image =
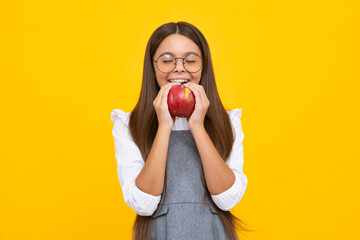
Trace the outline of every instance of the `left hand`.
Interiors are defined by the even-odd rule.
[[[196,102],[194,111],[190,117],[191,118],[187,118],[189,127],[190,129],[194,129],[200,127],[204,127],[204,121],[208,107],[209,107],[210,103],[208,99],[204,89],[202,85],[197,84],[193,83],[185,83],[184,86],[187,87],[194,93]]]

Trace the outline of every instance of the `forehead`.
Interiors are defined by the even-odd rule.
[[[192,40],[185,36],[178,34],[171,34],[162,41],[159,46],[154,56],[158,56],[162,54],[162,53],[169,52],[176,56],[182,56],[188,53],[189,52],[194,52],[200,56],[201,56],[201,51],[199,47]]]

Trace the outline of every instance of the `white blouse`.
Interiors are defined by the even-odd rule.
[[[138,175],[142,169],[145,163],[140,152],[131,135],[128,127],[130,112],[125,112],[119,109],[113,109],[110,118],[114,125],[112,132],[114,138],[115,148],[115,156],[117,164],[117,171],[120,184],[122,189],[124,200],[137,214],[144,216],[151,216],[156,210],[161,199],[161,196],[155,196],[142,191],[136,186],[135,181]],[[244,135],[242,129],[240,117],[242,113],[242,109],[233,109],[228,111],[235,135],[235,140],[232,151],[226,163],[234,173],[235,177],[235,182],[230,188],[217,195],[211,195],[214,202],[218,207],[224,211],[229,211],[240,201],[245,192],[247,185],[247,178],[243,171],[243,143]],[[172,131],[183,130],[190,130],[186,118],[176,118]]]

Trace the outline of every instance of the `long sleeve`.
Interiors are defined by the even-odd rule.
[[[218,207],[224,211],[230,211],[233,207],[239,203],[245,192],[247,185],[247,178],[243,171],[243,142],[244,136],[240,119],[242,111],[241,109],[232,109],[229,114],[234,129],[235,135],[235,139],[232,151],[227,162],[226,162],[229,167],[233,172],[235,176],[235,182],[230,188],[223,192],[217,195],[211,195],[212,199]]]
[[[135,183],[135,180],[145,164],[139,149],[133,140],[129,131],[128,122],[130,113],[126,113],[119,109],[113,109],[110,118],[114,125],[112,132],[114,138],[115,150],[115,155],[117,166],[117,172],[120,184],[122,189],[124,201],[138,214],[144,216],[151,216],[156,210],[162,196],[154,196],[144,192],[137,187]]]

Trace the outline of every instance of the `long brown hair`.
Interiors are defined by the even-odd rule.
[[[138,146],[145,162],[151,149],[158,127],[158,119],[154,108],[152,104],[157,95],[160,88],[157,83],[152,62],[153,57],[160,43],[168,36],[172,34],[181,34],[187,37],[197,44],[202,51],[203,61],[203,65],[201,77],[199,84],[203,86],[208,98],[210,102],[204,121],[204,126],[219,154],[226,161],[230,155],[234,141],[234,137],[229,116],[223,106],[218,93],[216,85],[209,47],[205,38],[201,32],[194,26],[186,22],[171,22],[158,27],[153,33],[148,41],[145,54],[142,83],[141,91],[138,102],[130,115],[129,124],[130,131],[134,141]],[[202,169],[201,179],[205,189],[204,199],[207,198],[217,211],[224,225],[226,231],[230,239],[234,240],[238,239],[235,228],[245,231],[252,231],[245,226],[244,222],[236,217],[229,211],[224,211],[217,207],[213,201],[206,185],[204,174]],[[133,228],[132,236],[134,240],[144,240],[149,239],[152,221],[152,216],[142,216],[137,214]],[[165,171],[164,194],[161,200],[163,202],[166,195],[166,173]],[[158,212],[161,207],[158,207],[154,214]]]

